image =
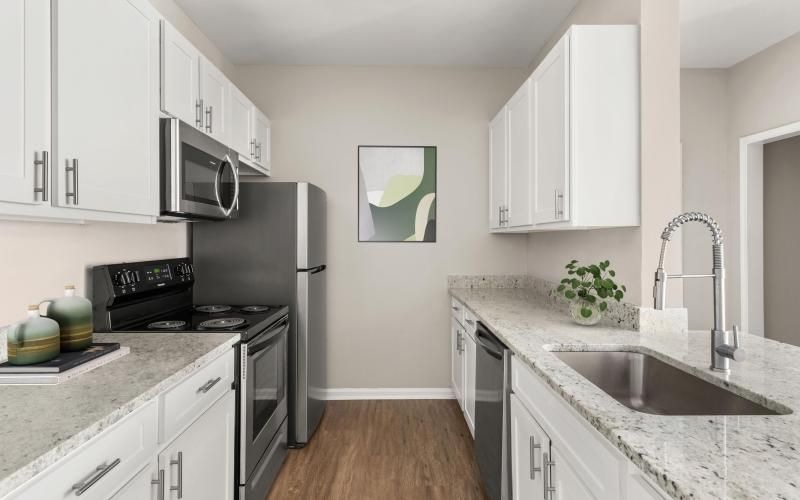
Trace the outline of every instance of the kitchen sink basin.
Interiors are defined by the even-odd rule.
[[[791,412],[779,412],[763,406],[690,374],[647,354],[623,351],[585,351],[581,352],[553,351],[554,355],[602,390],[628,408],[645,413],[661,415],[777,415]]]

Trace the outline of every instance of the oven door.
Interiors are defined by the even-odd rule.
[[[238,210],[239,180],[237,155],[223,145],[187,124],[175,119],[162,119],[161,159],[162,163],[162,216],[183,219],[197,218],[220,219],[235,217]]]
[[[240,483],[245,484],[267,449],[287,415],[288,337],[289,321],[287,316],[269,329],[241,345],[240,388],[240,434],[239,438],[240,460]]]

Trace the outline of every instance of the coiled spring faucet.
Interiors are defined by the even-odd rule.
[[[739,335],[738,328],[734,324],[733,331],[733,344],[729,343],[729,335],[725,328],[725,279],[723,241],[721,230],[717,222],[707,214],[696,212],[687,212],[673,219],[666,227],[661,235],[662,243],[658,267],[655,273],[654,298],[654,307],[658,310],[664,310],[666,301],[666,288],[667,279],[682,278],[713,278],[714,325],[711,334],[711,370],[730,372],[730,359],[741,361],[744,357],[744,353],[739,345]],[[678,228],[688,222],[699,222],[705,224],[711,232],[713,243],[712,247],[713,263],[712,274],[682,274],[670,275],[666,274],[663,268],[667,243]]]

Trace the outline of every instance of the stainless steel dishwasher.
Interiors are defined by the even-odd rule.
[[[476,354],[476,387],[475,396],[476,400],[475,433],[475,453],[485,491],[491,500],[507,500],[511,499],[510,476],[510,450],[508,438],[509,419],[510,353],[506,346],[485,327],[482,323],[478,322],[476,332],[477,349]]]

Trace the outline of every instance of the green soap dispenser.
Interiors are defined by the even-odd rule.
[[[10,326],[7,332],[8,352],[8,362],[13,365],[27,365],[45,362],[57,357],[60,353],[60,340],[59,324],[53,320],[39,315],[39,305],[31,305],[28,309],[28,318]]]
[[[45,316],[56,321],[60,327],[61,351],[66,352],[84,350],[92,344],[93,328],[92,307],[90,300],[75,295],[75,288],[73,284],[65,286],[64,297],[43,301],[48,303]]]

